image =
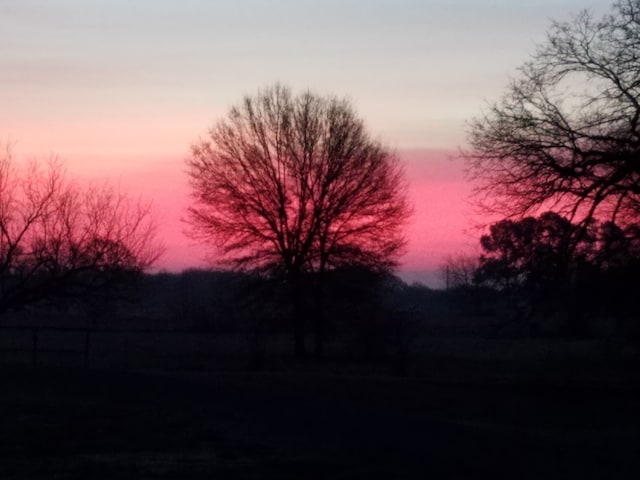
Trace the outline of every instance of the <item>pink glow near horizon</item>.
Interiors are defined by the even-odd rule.
[[[464,178],[462,161],[456,151],[442,151],[417,150],[399,153],[405,164],[410,184],[410,196],[414,204],[414,215],[407,229],[407,234],[409,242],[407,252],[402,262],[401,270],[408,271],[433,270],[441,265],[447,256],[475,250],[476,240],[468,236],[466,232],[470,224],[470,210],[468,203],[470,187]]]
[[[199,115],[175,115],[170,118],[157,119],[134,116],[124,117],[114,128],[113,119],[95,120],[84,125],[79,121],[71,121],[46,127],[47,121],[36,124],[13,123],[13,138],[26,138],[29,142],[15,141],[14,152],[19,159],[32,158],[41,159],[59,154],[70,175],[84,182],[108,182],[117,186],[131,196],[151,203],[158,226],[159,237],[166,249],[156,268],[177,271],[190,268],[209,266],[212,252],[204,245],[198,245],[185,236],[186,225],[182,221],[189,203],[189,191],[184,159],[189,155],[189,145],[207,131],[201,126],[211,124],[212,116],[203,113]],[[477,240],[464,234],[471,223],[467,203],[469,188],[463,177],[463,165],[455,150],[414,149],[399,149],[398,153],[404,165],[409,182],[409,194],[414,207],[414,214],[407,228],[408,246],[406,254],[401,261],[400,272],[413,275],[413,279],[421,279],[422,272],[436,270],[448,256],[463,252],[475,251]],[[35,137],[31,132],[39,132]]]
[[[474,240],[464,234],[469,224],[467,200],[469,188],[463,177],[461,161],[453,151],[411,150],[399,152],[409,180],[409,194],[414,207],[414,214],[407,228],[408,245],[407,252],[401,263],[401,272],[417,272],[436,269],[448,255],[471,250]],[[188,153],[171,157],[138,156],[120,160],[117,167],[112,169],[95,159],[72,156],[67,161],[69,173],[83,181],[108,181],[115,184],[130,195],[152,203],[153,211],[157,220],[159,238],[166,248],[166,252],[157,264],[157,268],[172,271],[179,271],[187,268],[206,267],[212,252],[204,245],[198,245],[185,236],[186,225],[182,221],[189,203],[189,190],[184,161]]]

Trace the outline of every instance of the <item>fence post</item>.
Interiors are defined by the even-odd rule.
[[[128,371],[129,365],[129,355],[128,340],[128,336],[125,332],[123,339],[123,344],[124,364],[124,369]]]
[[[84,368],[88,368],[89,364],[89,359],[90,337],[90,330],[86,328],[85,332],[84,351],[84,355],[83,360]]]
[[[32,365],[35,366],[37,365],[37,358],[38,336],[38,329],[37,327],[33,327],[32,334]]]

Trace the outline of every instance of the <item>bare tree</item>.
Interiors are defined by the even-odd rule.
[[[363,124],[347,101],[307,92],[294,96],[287,87],[276,85],[253,96],[248,96],[209,132],[209,137],[192,146],[192,155],[187,164],[192,190],[192,205],[189,210],[189,218],[195,237],[210,243],[216,248],[221,263],[239,269],[285,274],[291,289],[295,323],[296,355],[304,355],[304,320],[301,310],[301,276],[314,272],[319,279],[329,269],[352,266],[381,270],[393,268],[405,244],[403,228],[409,214],[403,170],[397,158],[383,145],[367,136]],[[317,352],[322,350],[322,305],[316,314]],[[315,291],[319,304],[323,301],[321,280]]]
[[[454,255],[448,255],[439,269],[440,274],[446,289],[453,288],[469,287],[473,285],[474,275],[479,266],[478,256],[462,253]]]
[[[66,179],[61,165],[53,160],[45,167],[33,162],[24,169],[17,168],[12,159],[10,150],[6,149],[0,157],[0,313],[53,297],[64,296],[73,297],[82,296],[111,287],[148,268],[157,258],[161,251],[155,241],[155,228],[147,205],[130,201],[126,196],[108,187],[83,189]]]
[[[470,151],[465,152],[471,177],[477,181],[477,197],[484,210],[509,216],[522,216],[548,210],[557,211],[573,221],[583,221],[585,226],[591,218],[607,218],[613,221],[633,222],[640,213],[640,0],[621,0],[613,5],[611,14],[598,19],[585,10],[568,22],[553,22],[546,41],[520,69],[520,76],[511,83],[502,99],[473,121],[470,128]]]

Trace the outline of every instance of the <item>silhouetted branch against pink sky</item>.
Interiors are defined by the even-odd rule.
[[[474,242],[464,234],[470,221],[461,161],[455,159],[457,148],[465,143],[466,122],[489,100],[499,97],[510,77],[544,37],[551,19],[565,20],[584,7],[603,14],[609,3],[598,0],[446,1],[384,0],[372,2],[349,0],[264,2],[259,0],[110,2],[7,0],[0,2],[0,140],[13,142],[17,158],[47,158],[52,152],[63,159],[73,177],[106,179],[152,201],[168,251],[158,265],[170,269],[201,265],[203,250],[184,238],[181,221],[188,199],[184,162],[190,147],[241,96],[279,80],[298,90],[309,88],[320,93],[349,97],[372,133],[396,150],[405,162],[416,213],[408,230],[409,244],[402,268],[404,273],[432,270],[450,253],[466,249]]]

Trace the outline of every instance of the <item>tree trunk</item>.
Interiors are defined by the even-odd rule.
[[[579,285],[575,279],[569,284],[569,291],[566,296],[567,312],[567,334],[572,338],[585,338],[587,335],[587,322],[585,309],[582,303],[582,298],[578,291]]]
[[[321,258],[320,266],[317,275],[316,287],[314,292],[315,302],[315,310],[314,314],[315,326],[315,354],[316,358],[322,358],[324,351],[325,319],[325,268],[326,262],[325,258]],[[324,251],[324,243],[322,248]]]
[[[314,314],[315,326],[315,356],[321,359],[324,353],[325,317],[325,294],[324,277],[323,272],[320,272],[315,292],[315,310]]]
[[[322,359],[324,351],[324,322],[325,318],[324,311],[324,293],[318,293],[316,301],[316,311],[314,315],[315,323],[315,356]]]
[[[290,289],[293,311],[292,313],[293,317],[294,343],[294,357],[297,359],[303,359],[306,357],[305,336],[305,321],[302,300],[302,294],[299,275],[297,273],[289,275]]]
[[[306,358],[306,353],[304,329],[304,319],[300,315],[296,315],[294,320],[295,324],[295,335],[294,358],[301,360]]]
[[[567,332],[569,337],[573,339],[578,339],[587,337],[587,328],[585,316],[582,313],[577,307],[572,305],[569,309],[567,315]]]

